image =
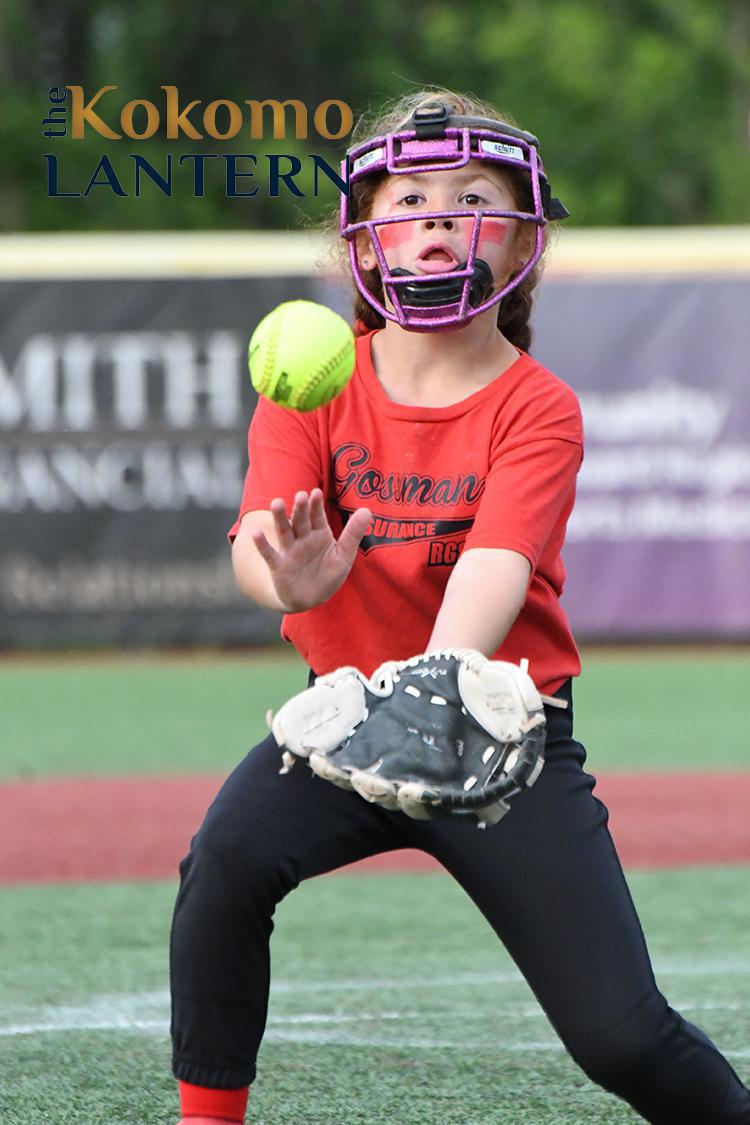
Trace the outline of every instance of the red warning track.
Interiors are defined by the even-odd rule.
[[[222,779],[215,777],[138,778],[130,779],[70,779],[0,783],[0,883],[131,880],[175,877],[178,863]],[[694,774],[611,774],[600,777],[596,792],[610,808],[610,824],[624,865],[633,868],[648,868],[750,863],[750,773]],[[402,851],[370,859],[347,870],[392,871],[435,870],[438,864],[418,851]]]

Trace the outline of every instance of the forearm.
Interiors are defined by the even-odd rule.
[[[531,569],[528,560],[516,551],[479,548],[466,551],[458,561],[450,578],[428,644],[428,651],[449,648],[471,648],[491,657],[504,641],[524,603]]]
[[[277,592],[269,569],[255,546],[250,534],[251,526],[263,526],[268,535],[273,535],[269,520],[263,519],[260,513],[249,513],[242,521],[236,538],[232,546],[232,564],[237,585],[245,595],[261,606],[283,613],[288,611]]]
[[[241,591],[251,600],[264,607],[283,613],[288,611],[276,592],[270,573],[252,544],[244,550],[233,548],[232,561],[236,582]],[[255,550],[256,558],[252,557]]]

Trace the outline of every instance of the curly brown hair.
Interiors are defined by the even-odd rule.
[[[488,117],[515,126],[513,118],[499,111],[489,103],[469,94],[460,94],[442,87],[436,86],[422,88],[385,104],[376,114],[364,114],[358,121],[349,140],[352,146],[374,136],[396,131],[404,126],[416,109],[426,103],[438,100],[448,105],[452,112],[462,115]],[[541,257],[521,284],[507,294],[498,307],[497,325],[510,342],[524,351],[528,351],[532,341],[531,315],[535,290],[541,278],[543,261]],[[388,174],[381,172],[352,184],[351,197],[354,212],[360,219],[370,214],[375,193]],[[360,333],[384,327],[385,319],[363,298],[352,278],[355,326]],[[503,169],[507,175],[518,209],[524,211],[534,211],[530,179],[522,169],[508,167]],[[379,269],[361,270],[365,286],[382,304],[384,295]],[[348,247],[339,237],[335,253],[338,265],[348,271]],[[327,233],[338,232],[337,217],[332,216],[323,224]],[[549,240],[546,226],[543,230],[545,251]]]

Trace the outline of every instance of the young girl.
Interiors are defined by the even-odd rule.
[[[249,430],[250,465],[238,520],[231,532],[236,579],[249,597],[284,614],[282,631],[317,675],[351,664],[369,676],[380,663],[436,649],[467,648],[514,663],[527,656],[538,689],[569,703],[567,710],[547,707],[546,765],[538,782],[498,825],[481,833],[450,820],[417,821],[317,779],[302,765],[280,777],[280,751],[270,736],[250,753],[224,785],[184,861],[172,935],[173,1043],[184,1125],[243,1121],[266,1016],[269,981],[269,942],[275,905],[302,880],[383,851],[416,846],[435,856],[470,895],[513,956],[572,1057],[595,1082],[624,1099],[649,1121],[672,1125],[750,1123],[750,1093],[707,1037],[670,1008],[656,987],[644,939],[607,827],[607,813],[583,768],[586,753],[572,735],[571,678],[580,671],[577,651],[559,601],[564,575],[560,554],[582,455],[581,419],[574,392],[529,356],[531,301],[548,221],[567,214],[551,193],[532,137],[501,120],[492,108],[445,91],[427,91],[403,102],[350,152],[350,197],[343,201],[342,230],[356,287],[357,363],[351,383],[334,402],[305,416],[260,400]]]

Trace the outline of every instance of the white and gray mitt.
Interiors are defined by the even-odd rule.
[[[544,764],[545,724],[544,702],[528,674],[526,660],[520,666],[490,659],[473,650],[445,650],[382,665],[369,680],[354,668],[346,667],[318,678],[312,686],[289,700],[272,719],[272,734],[283,751],[283,773],[299,758],[307,759],[315,774],[341,787],[354,790],[367,800],[418,819],[452,818],[471,819],[481,827],[497,823],[509,809],[509,800],[536,781]]]

